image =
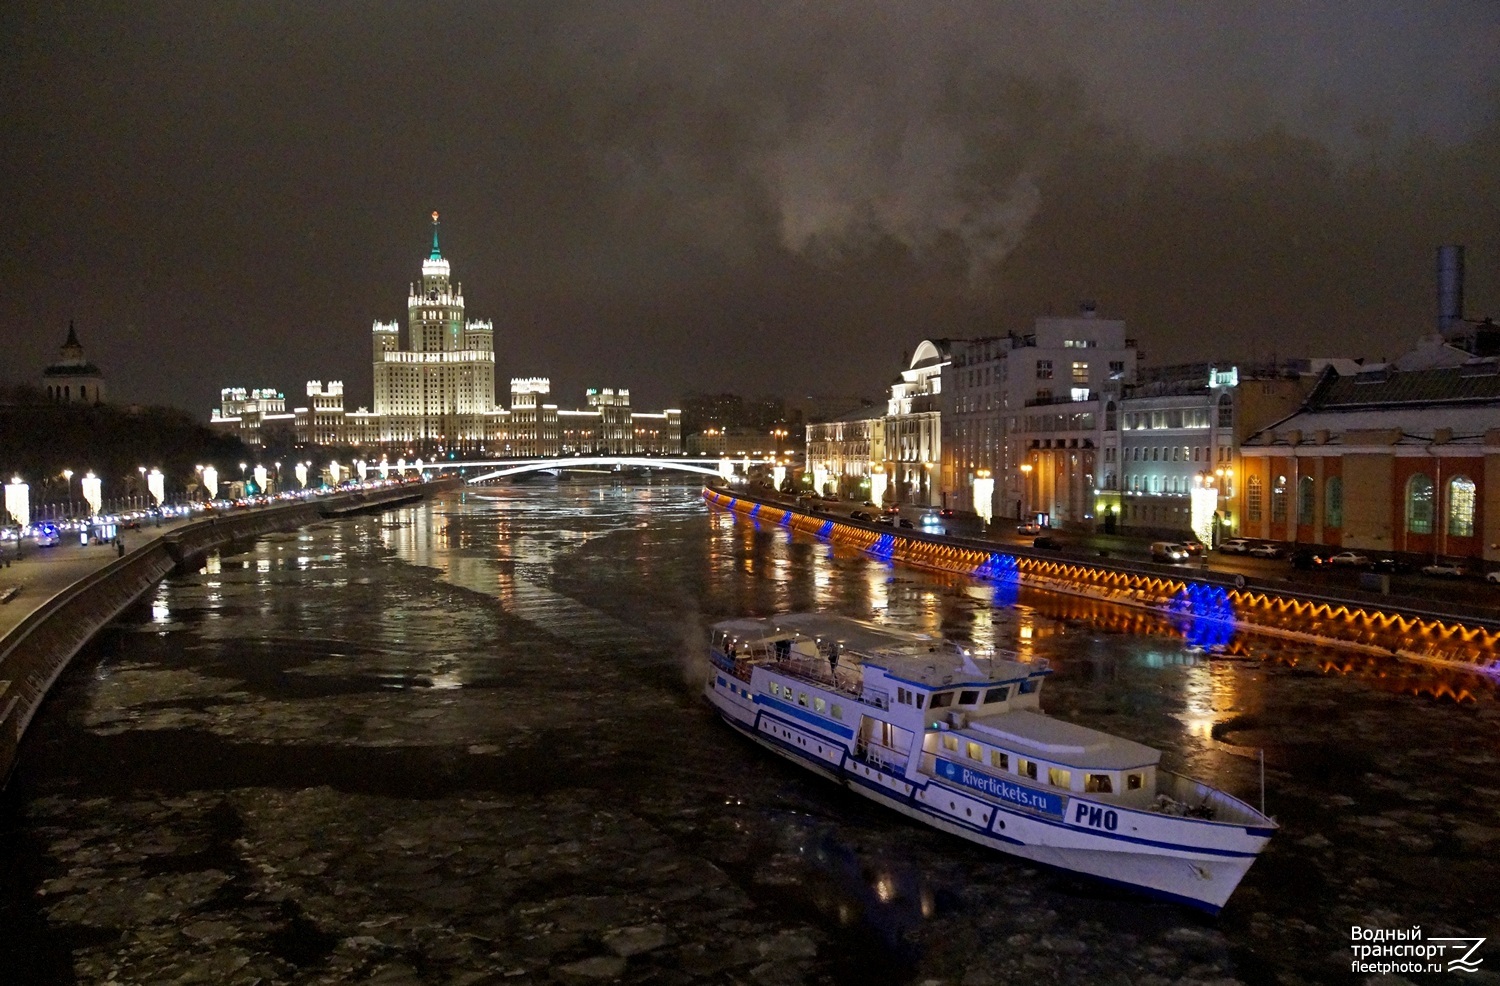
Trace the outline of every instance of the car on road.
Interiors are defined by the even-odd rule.
[[[1195,539],[1184,541],[1179,543],[1182,548],[1187,552],[1190,557],[1202,557],[1206,550],[1204,545]]]
[[[1282,557],[1284,553],[1282,546],[1274,543],[1267,542],[1258,544],[1249,549],[1248,554],[1254,557],[1266,558],[1273,559]]]
[[[857,509],[850,514],[851,519],[856,521],[869,522],[874,518],[868,513]]]
[[[943,518],[950,518],[954,516],[954,512],[952,508],[943,507],[938,510],[938,515]]]
[[[1375,559],[1369,566],[1371,570],[1378,573],[1393,574],[1402,574],[1411,571],[1411,565],[1399,559],[1386,557]]]
[[[1189,555],[1186,549],[1181,544],[1174,542],[1153,542],[1150,547],[1150,555],[1154,561],[1174,563],[1188,560]]]
[[[1033,542],[1033,547],[1038,549],[1051,550],[1063,550],[1064,544],[1060,539],[1050,535],[1043,535],[1035,538]]]
[[[883,513],[890,515],[898,515],[901,509],[899,505],[895,504],[891,504],[883,507]]]
[[[1225,540],[1221,542],[1217,550],[1221,553],[1230,554],[1247,554],[1253,546],[1253,542],[1247,539],[1239,538]]]
[[[1370,562],[1369,556],[1353,551],[1342,551],[1331,556],[1328,560],[1330,564],[1339,566],[1358,567],[1367,566]]]
[[[875,518],[877,523],[884,526],[895,526],[896,519],[894,516],[887,514],[882,514]]]
[[[60,543],[60,533],[57,526],[49,522],[33,525],[32,532],[34,543],[39,547],[54,547]]]
[[[906,529],[913,529],[913,524],[911,520],[904,518],[900,518],[898,522],[898,527]]]
[[[1036,536],[1042,534],[1043,528],[1039,524],[1033,522],[1020,525],[1017,528],[1017,534],[1024,536]]]
[[[1454,578],[1463,576],[1467,573],[1462,565],[1452,562],[1435,562],[1420,568],[1422,573],[1428,575]]]
[[[1326,560],[1323,556],[1313,549],[1304,548],[1293,551],[1290,556],[1290,562],[1293,568],[1307,570],[1326,564]]]

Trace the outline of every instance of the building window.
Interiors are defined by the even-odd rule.
[[[1109,361],[1109,368],[1111,376],[1120,375],[1124,373],[1125,366],[1124,361]]]
[[[1299,477],[1297,500],[1298,525],[1312,525],[1314,521],[1314,479],[1310,476]]]
[[[1246,513],[1248,522],[1258,522],[1262,520],[1262,482],[1259,476],[1252,476],[1247,479],[1246,492]]]
[[[1072,380],[1075,385],[1087,385],[1089,381],[1089,365],[1087,362],[1075,361],[1071,363],[1071,372]]]
[[[1117,430],[1118,424],[1118,415],[1116,406],[1114,402],[1110,402],[1106,404],[1105,413],[1105,420],[1104,427],[1106,431],[1113,431]]]
[[[1408,481],[1406,489],[1406,529],[1408,533],[1423,534],[1431,534],[1433,529],[1433,497],[1434,487],[1431,479],[1424,474],[1419,473],[1412,476]]]
[[[1233,424],[1233,403],[1230,394],[1222,394],[1218,400],[1217,407],[1217,427],[1222,428],[1230,428]]]
[[[1287,481],[1285,475],[1277,476],[1271,495],[1271,518],[1273,523],[1285,523],[1287,519]]]
[[[1036,375],[1037,379],[1052,379],[1053,373],[1053,365],[1051,360],[1040,360],[1037,362]]]
[[[1448,491],[1448,510],[1447,531],[1450,536],[1471,537],[1474,533],[1474,519],[1476,496],[1476,484],[1466,476],[1457,476],[1450,481]]]
[[[1340,477],[1330,477],[1325,484],[1325,526],[1329,528],[1342,528],[1342,483]]]

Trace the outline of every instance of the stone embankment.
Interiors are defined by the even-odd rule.
[[[53,685],[75,655],[102,628],[139,599],[177,566],[190,563],[223,545],[305,525],[326,517],[395,506],[455,487],[460,481],[450,478],[423,484],[338,494],[324,498],[214,516],[184,524],[140,544],[132,550],[65,585],[0,635],[0,787],[9,778],[25,731]],[[20,584],[7,590],[14,597]]]
[[[1062,557],[1057,553],[880,525],[798,509],[781,500],[706,488],[703,497],[710,503],[763,523],[774,524],[855,547],[908,565],[1049,590],[1155,611],[1174,620],[1223,625],[1226,643],[1231,630],[1243,630],[1488,673],[1500,673],[1500,620],[1448,608],[1439,600],[1395,600],[1358,592],[1312,592],[1298,587],[1223,573],[1110,559]]]

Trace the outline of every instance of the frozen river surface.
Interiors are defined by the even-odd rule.
[[[1490,937],[1471,983],[1500,981],[1500,722],[1488,681],[1254,637],[1234,641],[1235,660],[1207,660],[1173,625],[1139,613],[898,568],[846,549],[707,511],[690,486],[560,484],[476,490],[384,515],[345,519],[245,545],[167,583],[80,656],[39,718],[0,810],[0,983],[863,983],[1350,983],[1350,926]],[[1268,809],[1284,826],[1217,920],[1023,863],[919,826],[781,761],[717,724],[698,697],[706,624],[730,616],[815,608],[865,616],[1048,657],[1056,670],[1043,700],[1049,713],[1161,747],[1165,763],[1259,801],[1258,749],[1266,752]]]

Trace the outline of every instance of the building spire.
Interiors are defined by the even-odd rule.
[[[439,245],[439,213],[435,210],[432,214],[433,228],[433,240],[431,253],[429,259],[436,260],[442,258]]]
[[[77,338],[73,320],[70,319],[68,335],[64,345],[66,347],[82,348]]]

